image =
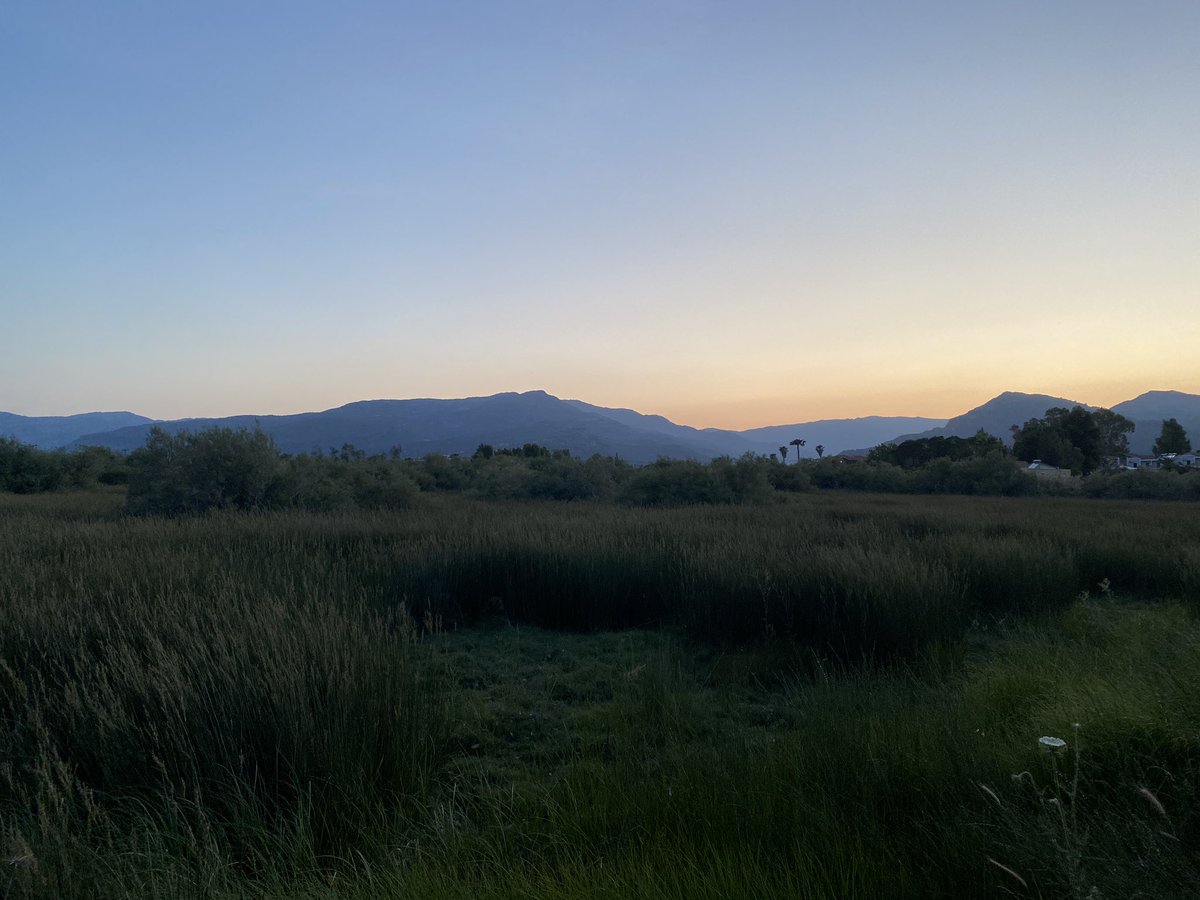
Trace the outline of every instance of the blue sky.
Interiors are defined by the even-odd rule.
[[[1200,4],[1192,3],[295,3],[17,3],[0,9],[0,313],[0,409],[36,415],[122,407],[160,417],[310,410],[370,397],[455,396],[532,389],[662,413],[690,424],[740,426],[867,413],[953,415],[1005,389],[1052,392],[1104,405],[1152,388],[1200,389]]]

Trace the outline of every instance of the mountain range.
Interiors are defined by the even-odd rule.
[[[101,434],[126,427],[131,427],[153,423],[153,419],[128,412],[92,412],[68,416],[50,417],[30,417],[0,411],[0,437],[12,437],[25,443],[47,449],[53,449],[72,444],[85,434]]]
[[[982,430],[999,438],[1009,445],[1013,439],[1012,426],[1019,426],[1030,419],[1043,416],[1048,408],[1081,406],[1092,411],[1095,407],[1076,401],[1047,395],[1004,392],[986,403],[948,421],[943,425],[916,433],[898,435],[893,442],[922,437],[947,436],[969,437]],[[1149,454],[1165,419],[1176,418],[1194,441],[1200,440],[1200,396],[1174,391],[1151,391],[1112,406],[1112,411],[1124,416],[1134,423],[1136,429],[1129,436],[1130,450],[1135,453]]]
[[[1183,426],[1194,446],[1200,443],[1200,396],[1174,391],[1150,391],[1132,400],[1114,405],[1111,410],[1135,422],[1135,431],[1130,440],[1131,448],[1134,452],[1146,454],[1150,453],[1154,441],[1159,435],[1163,420],[1174,417]]]
[[[214,426],[263,429],[285,453],[324,451],[350,444],[369,453],[382,453],[399,446],[404,456],[421,456],[430,452],[471,454],[479,444],[508,447],[531,443],[570,450],[576,456],[614,455],[638,464],[665,457],[707,460],[720,455],[768,454],[798,438],[806,441],[801,456],[814,458],[819,444],[829,453],[863,452],[876,445],[917,436],[950,435],[969,436],[981,429],[1011,442],[1011,426],[1044,414],[1049,407],[1083,405],[1061,397],[1007,392],[950,420],[915,417],[870,417],[811,421],[742,430],[699,429],[628,409],[602,407],[577,400],[560,399],[540,390],[451,400],[429,399],[359,401],[324,411],[285,415],[254,415],[157,421],[129,412],[90,413],[63,417],[29,417],[0,412],[0,433],[43,448],[102,446],[126,453],[143,445],[152,426],[174,433]],[[1190,435],[1200,437],[1200,396],[1171,391],[1152,391],[1112,407],[1138,424],[1131,441],[1135,452],[1148,452],[1164,418],[1178,418]],[[790,459],[797,449],[788,445]]]

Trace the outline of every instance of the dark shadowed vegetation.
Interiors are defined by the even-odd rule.
[[[878,446],[868,455],[871,461],[891,464],[909,470],[929,465],[936,460],[960,461],[981,457],[1006,454],[1004,444],[999,440],[981,431],[971,438],[937,436],[924,438],[918,438]]]
[[[609,501],[626,506],[665,507],[710,504],[742,505],[781,502],[791,493],[819,490],[846,490],[908,494],[951,494],[1001,496],[1072,495],[1120,499],[1193,500],[1200,498],[1200,482],[1188,468],[1169,465],[1156,472],[1124,472],[1109,464],[1114,457],[1094,457],[1104,463],[1084,478],[1040,482],[996,439],[982,433],[968,439],[953,437],[920,438],[878,447],[866,459],[835,456],[786,464],[785,445],[778,456],[720,457],[708,463],[666,459],[641,467],[598,455],[583,459],[533,444],[511,449],[481,445],[470,458],[430,454],[418,459],[406,459],[398,447],[388,454],[367,455],[348,445],[326,452],[286,455],[261,431],[214,428],[171,434],[154,428],[145,446],[124,457],[99,447],[73,451],[44,451],[12,441],[0,441],[0,491],[32,493],[129,483],[127,510],[137,514],[182,515],[214,509],[301,509],[315,511],[407,508],[420,493],[452,493],[483,500]],[[1076,459],[1081,452],[1064,429],[1072,422],[1093,438],[1090,454],[1120,442],[1128,422],[1104,410],[1094,412],[1051,410],[1045,420],[1031,420],[1018,435],[1019,456],[1043,450],[1047,462],[1088,467]],[[1054,455],[1055,440],[1068,447],[1070,459]]]
[[[1153,446],[1154,454],[1176,454],[1189,452],[1192,448],[1191,441],[1185,429],[1174,417],[1163,421],[1161,430]]]
[[[1135,428],[1134,422],[1107,409],[1089,410],[1076,406],[1069,410],[1061,407],[1048,409],[1044,417],[1030,419],[1014,431],[1013,453],[1021,460],[1028,462],[1035,459],[1085,475],[1104,467],[1107,460],[1127,454],[1129,450],[1128,436]]]
[[[906,897],[1188,896],[1195,884],[1200,838],[1200,558],[1187,505],[1053,499],[921,497],[802,491],[770,504],[635,508],[602,503],[494,502],[419,494],[405,510],[213,510],[201,517],[126,516],[122,488],[0,499],[0,885],[12,897]],[[1037,750],[1042,734],[1066,739],[1061,757]]]
[[[121,458],[112,451],[102,448],[88,448],[74,452],[41,450],[13,439],[0,437],[0,491],[22,494],[40,493],[123,483],[127,480],[127,471]]]

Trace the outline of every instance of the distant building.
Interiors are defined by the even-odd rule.
[[[1068,469],[1053,466],[1039,459],[1035,459],[1028,466],[1027,471],[1039,477],[1048,478],[1071,478],[1073,473]]]
[[[1133,470],[1154,470],[1161,469],[1163,465],[1168,463],[1180,468],[1200,468],[1200,458],[1194,450],[1188,453],[1170,454],[1164,454],[1160,456],[1141,456],[1133,455],[1123,458],[1122,468]]]
[[[1123,468],[1132,470],[1145,469],[1157,469],[1160,465],[1159,457],[1150,456],[1131,455],[1124,458]]]

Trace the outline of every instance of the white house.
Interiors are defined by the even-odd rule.
[[[1177,467],[1186,468],[1200,467],[1200,458],[1195,451],[1186,453],[1174,454],[1164,454],[1160,456],[1136,456],[1132,455],[1125,458],[1123,468],[1130,469],[1160,469],[1164,463],[1171,463]]]
[[[1160,458],[1153,456],[1147,456],[1131,455],[1125,458],[1124,468],[1129,469],[1156,469],[1160,467]]]

